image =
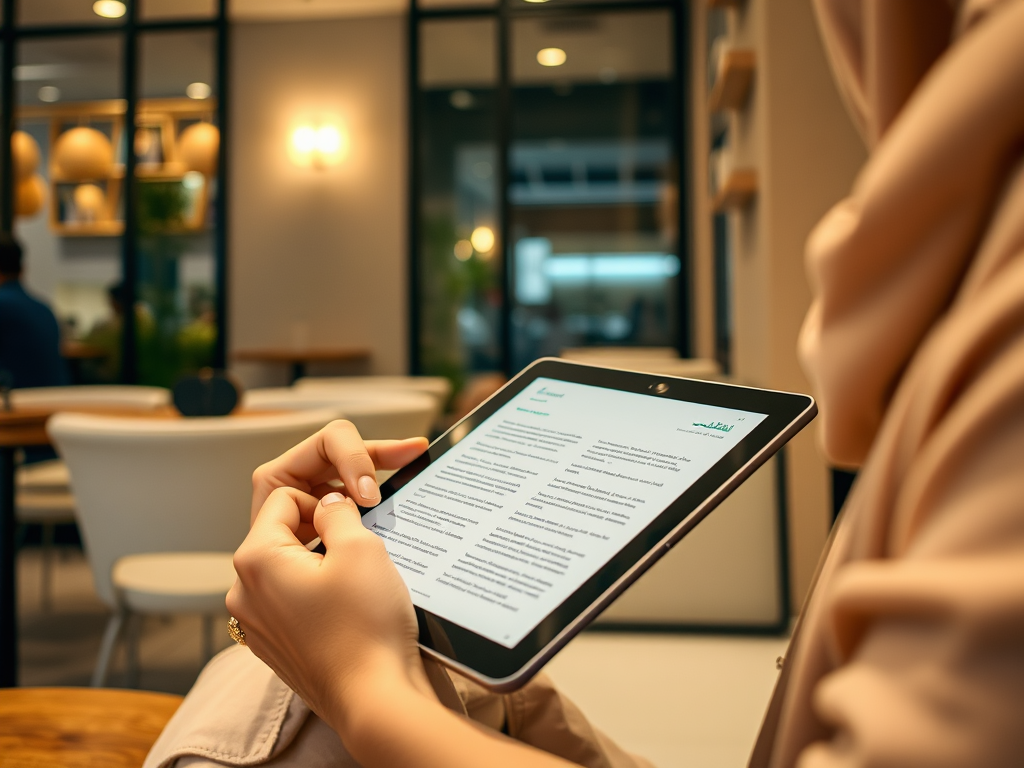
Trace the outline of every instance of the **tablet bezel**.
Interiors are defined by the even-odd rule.
[[[737,385],[599,367],[553,358],[542,358],[523,370],[500,390],[435,440],[424,454],[381,485],[382,501],[395,493],[537,378],[548,378],[655,397],[673,399],[765,414],[766,418],[650,523],[511,649],[416,606],[420,645],[426,653],[496,692],[515,689],[529,680],[547,661],[738,486],[817,414],[815,401],[807,395],[746,387]],[[658,384],[669,385],[663,392]]]

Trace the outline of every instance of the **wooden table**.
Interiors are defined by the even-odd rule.
[[[372,355],[372,350],[364,347],[341,347],[337,348],[266,348],[242,350],[235,351],[231,356],[237,361],[287,364],[291,366],[291,382],[305,376],[307,365],[311,363],[329,363],[368,362]]]
[[[0,691],[0,763],[6,768],[39,768],[43,766],[61,766],[65,768],[139,768],[152,745],[181,702],[181,697],[164,693],[84,688],[23,688]]]

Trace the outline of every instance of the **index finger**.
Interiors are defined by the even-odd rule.
[[[354,425],[347,421],[339,420],[333,422],[280,456],[257,469],[253,476],[252,519],[270,494],[277,487],[294,487],[307,493],[330,480],[341,479],[344,483],[346,492],[360,506],[374,506],[380,498],[375,476],[375,469],[392,469],[401,467],[422,453],[427,447],[426,438],[412,438],[404,440],[363,441]]]

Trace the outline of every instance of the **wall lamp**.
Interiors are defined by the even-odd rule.
[[[298,127],[292,132],[289,148],[292,159],[297,165],[321,169],[338,164],[347,156],[349,148],[349,137],[344,128],[333,124],[306,124]]]

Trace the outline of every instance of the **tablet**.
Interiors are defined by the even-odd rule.
[[[555,359],[541,359],[530,366],[429,446],[428,451],[381,486],[382,503],[363,513],[363,524],[380,536],[410,592],[417,615],[422,649],[439,661],[491,689],[502,692],[521,685],[817,414],[813,399],[805,395],[596,367]]]

